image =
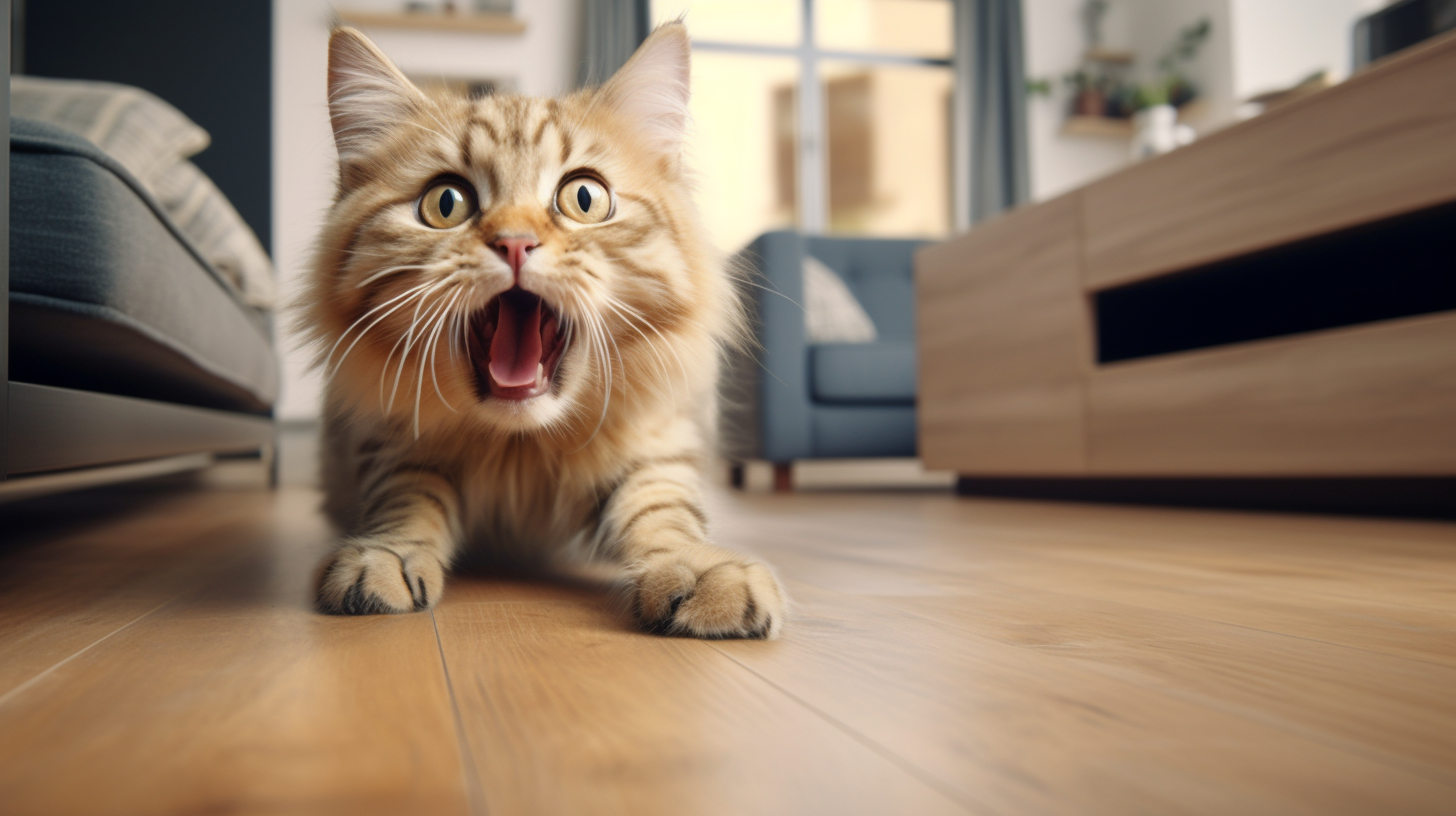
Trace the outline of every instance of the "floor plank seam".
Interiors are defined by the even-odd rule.
[[[0,696],[0,706],[4,706],[8,702],[61,668],[107,640],[149,617],[182,597],[181,595],[161,603],[80,649],[37,674],[4,694]]]
[[[1281,716],[1255,707],[1222,701],[1204,694],[1165,686],[1148,686],[1134,682],[1092,661],[1078,660],[1079,664],[1109,679],[1134,688],[1155,693],[1229,716],[1235,716],[1341,752],[1419,776],[1430,781],[1456,788],[1456,778],[1420,761],[1404,760],[1381,750],[1371,751],[1352,740],[1305,726]],[[879,599],[873,599],[879,606],[910,616],[921,622],[984,639],[984,634],[912,611]],[[1327,646],[1324,641],[1312,640]]]
[[[168,606],[190,597],[195,597],[201,589],[195,588],[176,594],[49,667],[10,691],[0,696],[0,707],[12,698],[79,657],[113,637],[148,618]],[[225,579],[220,577],[203,583],[203,590],[223,583]],[[223,522],[208,530],[224,528],[239,523],[237,520]],[[246,559],[241,554],[232,558],[233,564],[242,564]]]
[[[1367,647],[1304,635],[1264,628],[1208,616],[1169,611],[1156,606],[1124,600],[1104,600],[1093,596],[1068,593],[1060,590],[1043,589],[1030,584],[1019,583],[1014,581],[997,581],[1007,588],[1019,588],[1102,604],[1114,605],[1164,616],[1171,616],[1279,637],[1285,637],[1304,642],[1313,643],[1332,648],[1355,651],[1388,660],[1402,661],[1449,671],[1452,666],[1418,657],[1373,649]]]
[[[1006,588],[1022,589],[1095,603],[1107,603],[1159,614],[1175,614],[1187,619],[1226,626],[1243,630],[1325,645],[1336,648],[1353,650],[1387,659],[1391,658],[1448,670],[1449,665],[1422,658],[1288,632],[1254,626],[1220,618],[1182,612],[1170,613],[1158,606],[1124,600],[1110,601],[1095,596],[1069,592],[1058,589],[1050,589],[1022,581],[1002,579],[989,579]],[[881,561],[870,566],[886,565],[897,568],[925,571],[924,567],[895,561]],[[949,568],[948,573],[968,581],[985,582],[987,579],[965,572]],[[1321,597],[1350,601],[1369,602],[1336,593],[1320,593]],[[1426,607],[1385,604],[1396,608],[1428,611]],[[838,590],[805,580],[808,585],[832,592]],[[809,556],[824,557],[825,553],[810,550]],[[1082,563],[1101,563],[1095,560],[1072,558]],[[1146,567],[1136,567],[1145,572],[1159,573]],[[1208,598],[1218,598],[1213,595],[1204,595]]]
[[[454,725],[461,757],[462,769],[466,785],[470,811],[478,816],[486,816],[488,811],[473,755],[464,727],[463,719],[442,642],[435,611],[431,609],[429,613],[451,706]]]
[[[712,643],[707,643],[709,647],[746,671],[835,728],[957,805],[972,813],[995,814],[995,810],[982,803],[965,798],[961,792],[943,782],[939,778],[835,718],[752,668]]]

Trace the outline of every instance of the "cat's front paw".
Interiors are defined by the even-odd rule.
[[[634,613],[642,627],[654,633],[707,638],[776,638],[780,633],[786,613],[786,597],[775,576],[764,563],[740,555],[714,548],[706,558],[701,550],[692,552],[662,551],[633,566]]]
[[[329,556],[321,573],[317,597],[318,608],[325,613],[354,615],[399,613],[428,609],[436,603],[443,589],[444,570],[439,560],[423,546],[412,543],[376,543],[363,541],[346,543]]]

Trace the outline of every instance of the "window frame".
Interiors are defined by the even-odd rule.
[[[960,110],[963,97],[958,67],[959,49],[955,47],[951,59],[880,52],[872,52],[818,48],[815,44],[815,0],[798,0],[800,11],[800,39],[798,45],[770,45],[693,39],[693,50],[746,55],[788,57],[796,59],[799,65],[798,107],[796,149],[796,228],[805,233],[827,233],[829,224],[827,124],[823,85],[820,81],[819,64],[825,61],[849,61],[874,65],[902,65],[949,68],[952,72],[954,107],[958,110],[952,124],[952,178],[958,180],[964,175],[962,171],[967,158],[957,146],[963,141]],[[961,202],[964,185],[956,181],[952,185],[954,203],[951,229],[961,229],[965,208]],[[953,16],[961,13],[957,0],[944,0],[951,6]]]

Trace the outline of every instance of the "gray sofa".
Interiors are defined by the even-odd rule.
[[[176,226],[155,199],[125,168],[85,139],[45,123],[17,119],[10,122],[8,320],[0,322],[8,337],[7,405],[0,459],[0,499],[198,466],[211,454],[265,450],[273,441],[271,410],[278,392],[278,369],[267,313],[249,305]]]
[[[762,234],[735,259],[750,277],[745,291],[759,348],[732,358],[726,370],[723,391],[723,443],[726,454],[737,462],[760,458],[784,466],[796,460],[859,457],[907,457],[917,455],[916,438],[913,253],[924,241],[810,236],[786,230]],[[820,260],[841,278],[876,325],[878,340],[864,343],[810,343],[806,330],[803,264],[806,253]]]
[[[247,305],[224,277],[211,267],[144,189],[119,164],[83,138],[46,123],[15,118],[11,124],[11,379],[267,416],[279,387],[268,313]]]

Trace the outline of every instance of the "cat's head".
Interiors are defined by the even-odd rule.
[[[550,100],[498,94],[475,99],[418,89],[359,31],[336,29],[329,51],[329,108],[339,156],[339,190],[319,245],[305,321],[318,346],[333,398],[348,410],[383,412],[420,430],[460,420],[508,431],[578,439],[613,412],[638,410],[712,387],[717,342],[731,334],[737,321],[731,285],[697,222],[683,168],[682,143],[687,122],[689,47],[684,27],[673,23],[657,29],[623,68],[601,87]]]

